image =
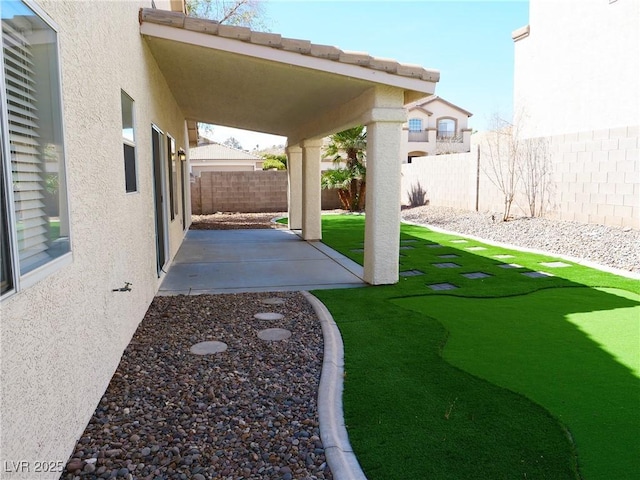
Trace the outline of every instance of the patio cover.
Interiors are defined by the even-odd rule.
[[[141,30],[167,82],[187,119],[274,134],[289,137],[291,145],[304,138],[319,138],[357,124],[359,112],[344,108],[377,84],[402,89],[406,104],[433,93],[440,73],[414,65],[401,64],[396,61],[372,57],[365,53],[344,51],[332,46],[317,45],[305,40],[283,38],[277,34],[252,31],[244,27],[221,25],[213,21],[188,17],[181,13],[145,8],[140,13]]]
[[[367,125],[367,210],[365,234],[364,278],[370,284],[387,284],[398,282],[398,266],[400,215],[400,141],[402,124],[406,121],[405,105],[434,93],[440,73],[422,67],[374,57],[362,52],[350,52],[331,46],[313,44],[306,40],[284,38],[277,34],[253,31],[244,27],[222,25],[212,21],[188,17],[181,13],[152,9],[142,9],[139,14],[140,30],[189,124],[198,121],[279,135],[287,137],[289,164],[289,227],[302,230],[304,240],[321,239],[320,164],[322,138],[357,125]],[[190,138],[193,128],[188,126]]]

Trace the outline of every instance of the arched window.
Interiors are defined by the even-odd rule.
[[[418,118],[412,118],[408,120],[408,127],[410,132],[421,132],[422,130],[422,119]]]
[[[438,119],[437,128],[437,134],[438,138],[450,138],[455,136],[456,130],[456,120],[448,118]]]

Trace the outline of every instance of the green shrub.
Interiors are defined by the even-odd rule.
[[[273,154],[265,154],[261,156],[264,160],[263,166],[263,170],[266,170],[275,168],[279,170],[286,170],[287,166],[287,156],[283,154],[279,155]]]
[[[265,170],[277,169],[278,170],[286,170],[286,165],[282,162],[280,160],[274,159],[265,159],[263,163],[262,169]]]

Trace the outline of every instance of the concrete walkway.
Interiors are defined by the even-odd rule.
[[[188,232],[161,285],[158,295],[190,295],[208,293],[239,293],[273,291],[295,291],[334,288],[364,287],[362,267],[349,259],[319,242],[305,242],[294,232],[287,230],[265,229],[248,230],[194,230]]]

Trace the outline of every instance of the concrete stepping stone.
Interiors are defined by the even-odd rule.
[[[437,263],[431,264],[434,266],[438,268],[458,268],[461,266],[457,264],[449,262],[444,262],[446,263]]]
[[[468,243],[468,241],[464,239],[458,239],[454,240],[451,240],[451,243]]]
[[[500,255],[495,255],[492,257],[499,259],[503,259],[514,258],[514,256],[509,254],[498,254]]]
[[[518,264],[512,263],[508,264],[502,264],[498,265],[499,268],[508,269],[513,269],[524,268],[524,267]]]
[[[287,339],[291,337],[291,331],[285,329],[277,328],[272,328],[268,329],[265,329],[258,332],[258,337],[263,340],[268,341],[279,341]]]
[[[217,341],[204,341],[191,346],[190,351],[192,354],[201,355],[206,355],[210,354],[221,353],[227,350],[227,344],[223,342]]]
[[[441,248],[444,246],[440,244],[429,244],[425,246],[428,248]]]
[[[407,250],[414,249],[414,247],[409,245],[403,245],[398,248],[401,250]]]
[[[465,250],[472,251],[479,251],[486,250],[486,248],[481,246],[475,246],[471,247],[466,247]]]
[[[415,243],[419,240],[413,239],[402,239],[401,238],[400,243]]]
[[[271,321],[280,320],[284,318],[282,314],[270,312],[261,312],[263,313],[258,313],[254,315],[254,319],[255,318],[259,320],[266,320]]]
[[[357,249],[352,249],[349,251],[353,252],[358,253],[363,253],[364,251],[364,249],[363,248],[359,248]]]
[[[444,258],[442,259],[449,258],[459,258],[459,255],[453,254],[444,254],[442,255],[438,255],[438,258]]]
[[[540,263],[542,266],[550,268],[558,268],[569,267],[572,265],[559,261],[555,261],[553,262],[548,262]]]
[[[437,284],[434,284],[426,285],[433,290],[438,291],[451,290],[459,288],[459,287],[449,283],[441,283]]]
[[[539,271],[536,271],[532,272],[523,272],[522,275],[532,278],[534,278],[553,277],[554,275],[545,272]]]
[[[424,275],[424,272],[417,270],[413,269],[415,270],[402,271],[398,273],[402,277],[410,277],[415,276]]]
[[[460,274],[464,277],[470,279],[479,279],[491,277],[492,275],[482,272],[472,272],[470,273]]]
[[[261,300],[261,303],[269,305],[281,305],[285,304],[285,300],[281,298],[275,297],[265,299]]]

